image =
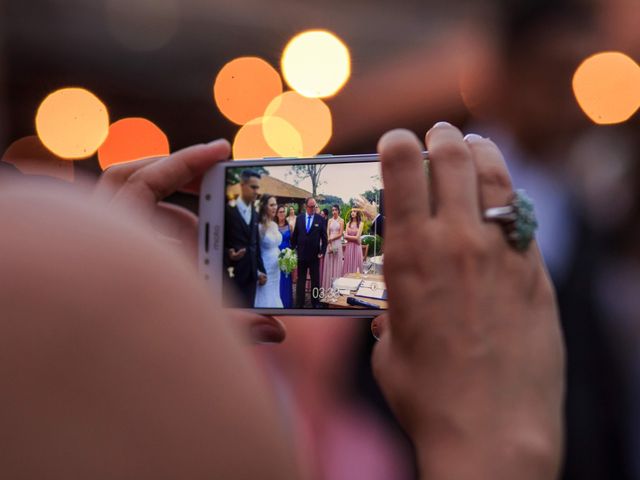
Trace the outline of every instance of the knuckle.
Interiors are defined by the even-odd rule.
[[[471,161],[471,154],[469,149],[465,143],[461,142],[446,142],[435,146],[430,151],[430,158],[437,163],[438,162],[464,162]]]
[[[157,176],[143,170],[137,171],[127,178],[126,183],[127,187],[133,189],[134,191],[149,192],[153,193],[157,200],[160,200],[166,196],[167,196],[167,192],[163,191],[162,182]]]
[[[510,190],[512,189],[512,184],[510,176],[505,166],[498,164],[484,165],[480,168],[478,174],[480,183],[484,185],[501,189]]]
[[[388,247],[385,256],[385,271],[390,273],[395,272],[410,271],[416,268],[416,259],[421,257],[425,250],[429,250],[430,241],[430,235],[425,234],[424,229],[424,219],[416,219],[416,221],[409,222],[402,228],[397,228],[389,229],[385,242]]]
[[[451,229],[448,234],[440,238],[441,250],[449,259],[464,261],[482,261],[489,257],[491,253],[490,243],[482,236],[480,230],[467,226]]]
[[[116,180],[120,181],[124,181],[126,177],[126,172],[122,165],[112,165],[105,169],[101,174],[101,178],[111,181]]]

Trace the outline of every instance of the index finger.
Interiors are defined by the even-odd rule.
[[[165,157],[149,157],[147,158],[120,163],[109,166],[105,169],[101,175],[94,191],[94,195],[98,200],[106,202],[110,200],[133,173]]]
[[[131,174],[113,199],[115,203],[142,205],[151,209],[159,201],[175,192],[183,186],[204,173],[216,163],[227,158],[230,153],[230,144],[225,140],[221,139],[210,143],[192,146],[149,164]]]
[[[422,222],[427,221],[430,216],[429,199],[424,160],[422,152],[422,146],[416,135],[407,130],[397,129],[384,134],[378,144],[378,150],[380,154],[385,193],[385,208],[389,218],[389,226],[395,225],[399,226],[417,217]],[[411,201],[407,201],[410,195]]]

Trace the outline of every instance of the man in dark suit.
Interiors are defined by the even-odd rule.
[[[225,216],[225,260],[224,264],[228,279],[235,288],[231,295],[236,297],[240,302],[241,307],[250,308],[254,306],[254,302],[257,283],[263,285],[267,279],[261,255],[258,225],[259,224],[258,215],[254,207],[254,203],[258,195],[260,175],[256,171],[246,170],[241,173],[241,193],[237,200],[226,205]]]
[[[361,208],[363,212],[372,222],[369,231],[370,234],[374,235],[378,235],[384,239],[384,190],[380,190],[379,201],[379,208],[375,203],[369,202],[364,198],[360,197],[356,199],[356,207]]]
[[[314,308],[320,308],[319,295],[320,278],[319,271],[319,262],[327,249],[327,236],[326,225],[321,216],[315,213],[316,205],[315,199],[311,197],[306,200],[306,212],[298,215],[293,233],[291,237],[291,246],[296,250],[298,258],[298,278],[296,288],[296,308],[303,308],[305,300],[305,286],[308,271],[310,274],[312,294],[311,301]]]

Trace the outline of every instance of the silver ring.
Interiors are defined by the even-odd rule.
[[[526,194],[524,190],[516,190],[511,201],[508,205],[486,209],[483,216],[484,220],[496,222],[501,225],[509,243],[518,251],[525,251],[534,238],[538,223],[535,215],[533,202]]]

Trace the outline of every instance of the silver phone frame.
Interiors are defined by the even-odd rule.
[[[325,154],[307,158],[287,157],[267,157],[260,159],[235,160],[217,163],[204,176],[201,184],[199,206],[198,259],[199,271],[209,286],[215,299],[219,304],[223,304],[222,292],[224,243],[224,217],[226,201],[226,168],[245,166],[249,168],[259,166],[285,166],[295,164],[303,164],[326,163],[330,164],[351,163],[367,163],[380,161],[379,154],[338,155]],[[298,309],[251,308],[249,309],[240,309],[264,315],[283,316],[332,316],[373,318],[387,311],[383,309],[346,309],[342,308]],[[209,245],[205,245],[208,236]],[[225,201],[216,201],[220,198]]]

